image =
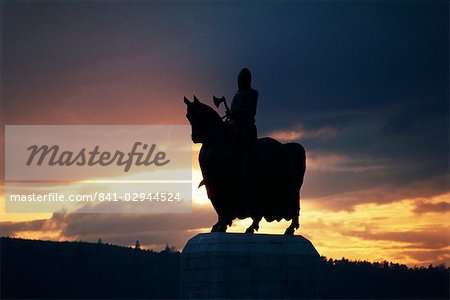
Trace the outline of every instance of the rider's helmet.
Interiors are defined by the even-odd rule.
[[[242,90],[249,89],[251,85],[251,75],[250,71],[246,68],[243,68],[240,72],[238,76],[238,86],[239,90]]]

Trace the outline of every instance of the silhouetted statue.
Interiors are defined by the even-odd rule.
[[[253,222],[246,232],[251,233],[259,229],[259,223],[263,217],[269,222],[284,219],[292,221],[284,234],[293,234],[295,230],[299,228],[300,192],[306,167],[306,157],[304,148],[299,143],[289,143],[283,144],[271,138],[264,138],[256,139],[255,115],[258,96],[258,91],[251,89],[251,75],[247,68],[240,72],[238,79],[239,89],[235,96],[230,110],[226,104],[225,98],[214,98],[214,102],[218,107],[223,101],[228,112],[223,118],[211,107],[202,103],[194,96],[194,100],[190,101],[185,96],[184,101],[187,106],[187,117],[192,127],[192,139],[194,143],[202,143],[199,158],[203,179],[199,186],[205,185],[209,197],[218,215],[218,222],[212,227],[211,231],[225,232],[235,218],[244,219],[248,217],[252,218]]]

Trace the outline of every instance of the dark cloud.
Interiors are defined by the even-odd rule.
[[[423,202],[419,202],[421,203],[417,203],[415,209],[413,210],[414,212],[419,214],[426,213],[446,213],[450,212],[450,203],[448,202],[429,203]]]
[[[135,229],[143,232],[158,231],[164,231],[169,230],[174,231],[193,230],[212,226],[214,221],[214,212],[209,208],[194,208],[192,213],[156,214],[69,214],[66,221],[67,225],[63,233],[68,236],[76,236],[84,234],[86,232],[94,232],[98,234],[113,232],[119,234],[128,233]]]
[[[13,236],[17,233],[23,232],[26,231],[39,231],[43,229],[44,225],[47,221],[45,220],[31,220],[33,221],[17,222],[1,222],[0,231],[0,235],[3,236]]]
[[[214,211],[209,207],[193,208],[193,212],[182,214],[175,213],[171,214],[82,214],[54,213],[50,219],[21,222],[4,222],[0,223],[2,236],[14,236],[19,235],[24,232],[39,232],[41,236],[47,234],[54,237],[54,233],[59,234],[59,240],[79,240],[95,242],[100,238],[105,242],[123,245],[132,245],[138,239],[141,245],[152,247],[159,249],[163,248],[166,244],[175,245],[178,249],[182,249],[187,240],[197,233],[207,231],[216,221]]]
[[[418,261],[422,264],[431,264],[438,265],[443,264],[447,266],[449,265],[450,261],[450,254],[448,250],[412,250],[410,251],[403,251],[402,250],[401,255],[405,255],[413,259]]]
[[[410,244],[410,247],[426,250],[440,250],[450,246],[449,235],[450,237],[450,227],[440,226],[442,227],[425,228],[414,231],[384,232],[372,232],[371,230],[359,231],[346,231],[346,235],[358,237],[365,240],[377,241],[381,240],[399,242]]]
[[[392,168],[387,170],[373,170],[357,172],[339,172],[311,171],[306,174],[305,179],[305,186],[302,191],[302,196],[314,202],[316,206],[324,209],[336,211],[342,210],[353,211],[356,205],[370,203],[375,203],[380,204],[393,202],[405,199],[414,199],[420,197],[426,198],[448,193],[448,175],[439,176],[400,184],[395,180],[390,180],[394,176]]]

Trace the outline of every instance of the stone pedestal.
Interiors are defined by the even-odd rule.
[[[317,298],[320,273],[320,259],[318,253],[310,241],[301,236],[226,233],[209,233],[197,235],[188,241],[181,254],[180,287],[180,296],[187,299],[234,298]]]

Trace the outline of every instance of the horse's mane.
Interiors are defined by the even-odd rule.
[[[198,103],[199,106],[202,111],[202,116],[204,113],[205,119],[206,117],[211,124],[212,125],[218,125],[223,123],[221,118],[217,111],[208,105],[203,103]]]

